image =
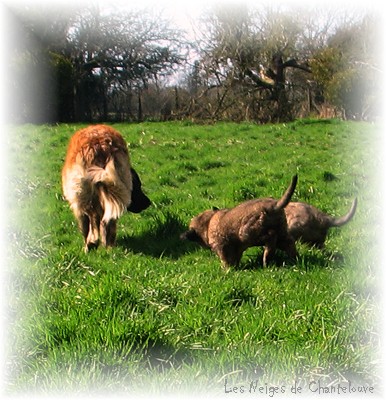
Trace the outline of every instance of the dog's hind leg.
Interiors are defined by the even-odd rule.
[[[73,211],[78,223],[78,225],[83,237],[85,245],[84,249],[86,253],[92,248],[97,247],[98,243],[98,232],[95,232],[95,222],[93,225],[92,218],[91,219],[88,214],[82,212],[81,213],[77,203],[74,203],[72,206]],[[94,224],[94,229],[93,227]]]
[[[115,246],[116,241],[117,229],[117,220],[111,220],[108,225],[107,240],[107,246]]]
[[[89,230],[88,235],[86,239],[85,249],[85,253],[92,249],[98,247],[99,239],[99,233],[100,217],[95,213],[89,217],[90,224],[89,225]]]
[[[267,267],[268,264],[274,255],[276,251],[277,243],[277,236],[272,232],[268,233],[270,234],[269,240],[266,241],[264,245],[263,260],[263,267]]]
[[[103,220],[102,220],[100,224],[101,244],[106,247],[111,247],[115,246],[116,239],[117,225],[117,220],[113,219],[107,222]]]
[[[272,258],[275,253],[275,247],[267,246],[264,247],[263,258],[263,267],[266,268],[269,262]]]
[[[297,251],[295,243],[295,240],[289,235],[284,236],[286,237],[281,237],[278,241],[278,248],[286,253],[288,257],[292,259],[292,260],[296,259],[297,255]]]
[[[89,233],[90,225],[90,221],[89,217],[85,214],[81,214],[81,215],[77,217],[78,221],[79,228],[83,236],[85,243],[87,240],[87,238]]]

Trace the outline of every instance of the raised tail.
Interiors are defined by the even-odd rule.
[[[275,208],[278,209],[280,209],[286,207],[290,201],[293,194],[295,190],[298,178],[297,174],[292,177],[292,179],[291,183],[281,198],[278,200]]]
[[[350,209],[347,214],[341,217],[335,218],[331,217],[330,220],[330,226],[333,227],[338,227],[343,225],[350,221],[353,217],[356,211],[357,203],[357,199],[356,197],[353,201],[353,202]]]

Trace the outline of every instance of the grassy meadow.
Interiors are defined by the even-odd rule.
[[[289,387],[296,381],[305,387],[313,380],[326,385],[349,381],[381,389],[379,374],[381,284],[378,266],[380,262],[377,239],[380,232],[381,193],[375,182],[375,172],[380,164],[379,144],[380,132],[376,125],[332,120],[300,120],[289,124],[267,125],[221,123],[203,126],[180,122],[113,125],[127,140],[133,165],[141,177],[143,188],[153,205],[142,214],[125,214],[118,222],[117,248],[84,253],[82,239],[68,205],[62,198],[60,174],[69,138],[81,125],[38,126],[34,125],[8,127],[10,166],[7,182],[11,194],[7,201],[7,274],[6,296],[8,304],[7,353],[7,393],[98,393],[153,394],[178,393],[223,395],[228,387],[247,387],[253,381],[263,385]],[[300,177],[293,199],[308,202],[335,216],[347,213],[354,197],[359,197],[355,218],[344,227],[330,230],[324,252],[298,244],[299,258],[292,262],[279,253],[274,264],[265,269],[261,266],[262,248],[245,251],[240,268],[224,272],[217,257],[208,250],[178,239],[194,215],[212,206],[229,207],[249,198],[281,195],[296,172]]]

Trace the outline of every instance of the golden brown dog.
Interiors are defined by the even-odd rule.
[[[297,254],[294,240],[288,233],[284,209],[289,202],[297,184],[297,177],[295,174],[290,185],[279,201],[271,198],[257,199],[244,202],[231,209],[207,210],[192,219],[188,231],[182,234],[181,238],[197,242],[204,247],[209,248],[218,255],[224,268],[238,265],[243,253],[247,248],[255,246],[264,246],[263,263],[265,267],[277,248],[286,252],[290,257],[295,258]]]
[[[298,202],[290,202],[285,209],[285,211],[289,233],[294,239],[319,248],[323,248],[329,228],[334,227],[339,227],[345,224],[351,220],[355,213],[357,205],[357,199],[354,199],[351,207],[347,214],[339,218],[335,218],[319,210],[315,207],[306,203]]]
[[[103,125],[94,125],[78,131],[71,137],[62,173],[62,184],[64,196],[69,203],[77,220],[85,241],[85,251],[98,246],[100,236],[102,246],[115,246],[117,219],[127,210],[134,212],[139,212],[145,209],[150,205],[150,201],[141,189],[141,183],[136,172],[132,169],[126,144],[120,133],[110,127]]]

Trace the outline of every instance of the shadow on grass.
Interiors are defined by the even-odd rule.
[[[195,361],[195,357],[191,349],[177,346],[170,343],[167,339],[162,337],[158,327],[143,326],[134,332],[127,332],[121,339],[120,347],[125,350],[122,356],[124,360],[133,359],[138,360],[143,367],[160,372],[164,372],[171,369],[178,369],[184,365],[192,365]],[[130,349],[129,353],[126,349]]]
[[[325,268],[330,267],[339,268],[344,260],[342,253],[333,252],[326,250],[308,249],[300,252],[296,260],[291,259],[284,253],[280,251],[277,251],[274,257],[269,263],[267,268],[277,267],[290,269],[296,267],[306,271],[318,268]],[[257,255],[244,258],[239,265],[238,270],[252,270],[263,269],[262,260],[262,252],[259,251]]]
[[[194,362],[194,357],[188,349],[179,349],[169,344],[159,340],[148,340],[146,347],[141,350],[142,355],[145,362],[150,369],[159,371],[160,373],[170,369],[178,369],[184,365],[192,365]]]
[[[106,350],[102,357],[99,353],[88,357],[88,359],[98,359],[99,363],[99,368],[104,378],[122,376],[123,383],[128,384],[125,380],[128,373],[127,363],[135,362],[143,372],[148,371],[159,373],[176,370],[184,367],[193,365],[196,361],[194,354],[190,349],[184,349],[178,348],[160,339],[156,338],[153,339],[145,337],[140,337],[131,338],[126,342],[120,343],[121,349],[116,349]]]
[[[177,216],[170,212],[166,212],[155,215],[149,225],[148,229],[138,236],[131,236],[127,235],[117,239],[117,245],[129,249],[135,253],[139,253],[151,256],[156,258],[165,257],[163,256],[173,259],[178,259],[179,257],[192,251],[192,245],[180,239],[180,236],[187,228],[186,224]]]

